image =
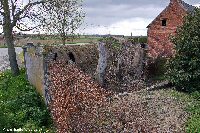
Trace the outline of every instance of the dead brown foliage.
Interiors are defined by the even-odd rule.
[[[50,93],[52,97],[52,100],[50,104],[50,108],[58,133],[65,133],[69,132],[82,133],[90,133],[88,132],[97,133],[133,133],[149,133],[172,132],[184,132],[182,125],[186,117],[182,105],[179,107],[180,103],[176,100],[172,98],[166,93],[162,93],[159,91],[151,92],[143,90],[139,91],[135,91],[130,93],[120,93],[116,94],[106,91],[93,81],[91,77],[86,74],[74,65],[70,65],[66,63],[62,63],[65,61],[60,61],[56,62],[52,62],[50,65],[50,78],[51,82],[50,89]]]
[[[50,92],[52,99],[50,106],[51,112],[55,123],[57,128],[57,132],[61,133],[70,132],[86,132],[84,133],[93,132],[142,132],[155,131],[155,129],[151,126],[150,122],[144,113],[144,105],[140,103],[131,101],[123,100],[118,99],[118,95],[112,95],[104,90],[87,75],[79,69],[74,65],[69,65],[63,62],[65,61],[58,61],[50,64],[50,81],[51,79]]]
[[[50,89],[50,93],[52,97],[52,101],[50,106],[54,121],[57,127],[58,132],[62,133],[67,132],[86,132],[97,131],[97,127],[95,126],[96,120],[101,117],[98,113],[98,109],[106,102],[106,97],[108,94],[97,84],[92,81],[91,77],[85,74],[73,65],[68,65],[60,62],[55,63],[51,63],[50,68],[50,78],[51,82]]]

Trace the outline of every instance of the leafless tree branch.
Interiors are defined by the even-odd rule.
[[[22,9],[15,14],[13,16],[13,20],[12,25],[13,27],[16,26],[17,21],[21,20],[20,19],[28,17],[27,13],[30,8],[38,4],[41,4],[45,2],[44,0],[40,1],[32,2],[30,2],[30,0],[29,1],[29,3],[24,6],[23,9]]]
[[[22,28],[21,29],[20,25],[16,25],[15,27],[21,31],[30,31],[36,29],[36,27],[28,27],[24,28],[26,27]]]
[[[1,0],[0,3],[0,15],[4,16],[4,12],[2,11],[3,9],[3,3],[2,2],[4,1]]]

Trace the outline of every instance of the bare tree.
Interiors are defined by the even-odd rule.
[[[8,52],[11,70],[13,74],[15,76],[19,74],[19,69],[16,58],[16,54],[14,46],[13,29],[16,28],[22,31],[29,31],[35,28],[36,26],[37,25],[32,26],[31,27],[29,23],[31,19],[33,23],[35,21],[33,18],[38,15],[37,14],[35,6],[41,4],[45,2],[42,0],[29,0],[25,1],[21,0],[1,0],[0,3],[0,16],[3,20],[0,24],[1,25],[3,26],[4,37],[8,48]]]
[[[40,18],[42,24],[43,22],[43,29],[47,32],[57,34],[59,34],[63,44],[65,44],[66,39],[68,35],[74,35],[74,32],[79,28],[83,21],[84,15],[85,15],[82,8],[82,0],[51,0],[44,4],[41,8],[41,13],[40,17],[43,16],[42,19]]]

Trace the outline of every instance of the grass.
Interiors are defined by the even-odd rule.
[[[0,44],[0,48],[7,48],[7,46],[3,44]]]
[[[3,41],[0,41],[0,48],[8,48],[7,45],[5,45]],[[19,45],[15,45],[15,47],[22,47]]]
[[[17,55],[17,56],[20,62],[23,63],[24,63],[24,53],[22,52]]]
[[[37,44],[39,43],[43,45],[61,44],[62,44],[62,41],[60,39],[56,38],[50,38],[48,37],[47,39],[47,37],[43,39],[39,38],[40,37],[34,38],[34,36],[31,40],[30,38],[30,42],[34,42],[32,43]],[[93,38],[87,37],[85,38],[74,38],[74,40],[70,39],[66,39],[66,44],[70,44],[83,43],[94,43],[99,42],[97,41],[101,38]],[[15,45],[15,47],[20,47],[28,42],[26,41],[28,40],[21,39],[17,41]],[[6,48],[8,47],[1,42],[0,43],[0,48]]]
[[[36,89],[29,84],[25,77],[25,71],[21,69],[20,75],[16,77],[13,77],[10,71],[7,71],[3,73],[0,73],[0,132],[6,132],[6,130],[20,129],[33,130],[39,130],[43,132],[54,132],[53,125],[52,127],[53,123],[50,114],[42,98],[36,91]]]
[[[173,96],[179,100],[180,100],[187,103],[186,111],[190,114],[190,115],[185,125],[186,131],[188,133],[199,133],[200,131],[200,92],[196,91],[197,92],[189,93],[190,94],[186,93],[180,92],[174,90],[170,92],[172,96]]]
[[[8,48],[7,45],[0,44],[0,48]],[[17,47],[22,47],[20,46],[14,46]]]

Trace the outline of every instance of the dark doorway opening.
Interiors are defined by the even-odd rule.
[[[57,52],[56,54],[55,52],[54,55],[53,60],[56,61],[58,56]]]
[[[74,56],[72,52],[71,51],[68,55],[70,60],[75,63],[75,61],[76,61]]]

